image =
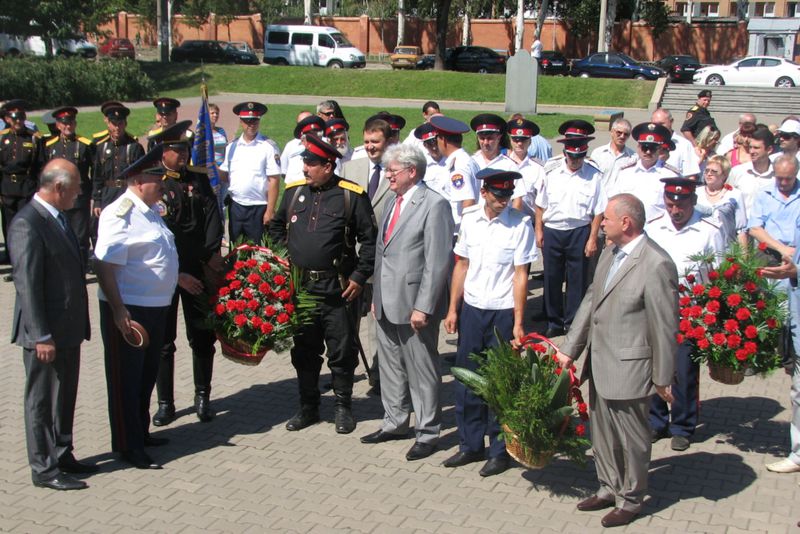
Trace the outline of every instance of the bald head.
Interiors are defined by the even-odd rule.
[[[672,132],[673,117],[670,111],[664,108],[658,108],[652,113],[651,118],[651,122],[658,124],[667,128]]]
[[[306,118],[312,116],[312,113],[308,111],[303,111],[298,114],[296,120],[297,124]]]
[[[80,174],[76,165],[65,159],[57,158],[48,162],[44,167],[39,177],[39,189],[37,193],[44,201],[62,211],[72,208],[80,189]]]

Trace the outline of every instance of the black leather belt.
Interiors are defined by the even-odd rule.
[[[13,174],[8,174],[6,175],[12,183],[17,183],[25,180],[29,177],[27,175]]]
[[[303,270],[303,280],[315,282],[320,280],[337,278],[339,275],[338,271],[334,270],[326,270],[322,271],[314,270]]]
[[[109,180],[105,180],[105,186],[108,187],[124,187],[126,184],[126,180],[120,179],[112,180],[114,179],[107,179]]]

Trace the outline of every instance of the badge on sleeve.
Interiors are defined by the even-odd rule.
[[[464,179],[462,174],[455,174],[451,176],[451,178],[452,186],[457,189],[461,189],[463,187],[464,183]]]
[[[295,223],[297,220],[297,215],[292,215],[291,219],[290,220],[291,223]]]

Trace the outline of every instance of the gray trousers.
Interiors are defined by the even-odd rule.
[[[385,412],[382,424],[382,430],[388,433],[401,434],[408,432],[411,410],[415,415],[415,433],[417,442],[433,444],[438,440],[441,426],[441,407],[440,400],[441,376],[438,349],[439,320],[434,320],[418,333],[414,332],[409,324],[398,325],[391,323],[384,317],[378,321],[377,335],[378,357],[381,380],[381,398]]]
[[[48,480],[59,474],[58,460],[73,450],[73,424],[78,385],[80,361],[80,347],[73,348],[57,349],[55,361],[48,363],[43,363],[37,358],[35,349],[23,349],[23,357],[26,376],[24,399],[24,410],[27,451],[33,479],[37,481]]]
[[[641,510],[642,504],[648,485],[648,474],[651,451],[651,435],[649,421],[649,397],[631,400],[610,400],[599,397],[593,384],[590,380],[589,399],[592,443],[598,479],[601,486],[596,495],[602,499],[614,501],[617,508],[637,513]]]
[[[790,395],[791,399],[792,417],[790,428],[791,451],[789,457],[790,460],[799,465],[800,465],[800,356],[795,355],[792,377],[792,383]]]

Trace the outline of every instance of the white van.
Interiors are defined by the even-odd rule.
[[[352,45],[338,29],[332,27],[301,25],[267,25],[265,32],[263,62],[278,65],[299,65],[320,66],[334,68],[364,68],[366,63],[364,54]]]

